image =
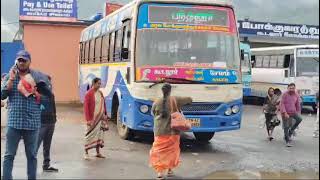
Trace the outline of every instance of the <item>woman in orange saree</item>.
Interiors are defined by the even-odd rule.
[[[165,84],[162,88],[163,98],[160,98],[155,101],[152,108],[152,112],[154,116],[154,142],[150,151],[150,164],[154,169],[157,173],[159,179],[164,179],[164,174],[166,171],[168,176],[173,176],[173,169],[179,165],[180,153],[180,132],[171,128],[171,119],[172,107],[170,107],[170,99],[175,98],[179,109],[184,105],[192,103],[192,99],[187,97],[171,97],[171,84]]]

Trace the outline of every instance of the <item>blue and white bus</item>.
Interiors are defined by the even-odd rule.
[[[182,107],[183,114],[192,122],[192,131],[198,141],[208,141],[214,136],[215,132],[240,129],[242,109],[242,87],[240,67],[240,56],[239,39],[233,7],[229,1],[217,0],[135,0],[83,30],[80,41],[79,76],[79,84],[80,98],[83,102],[84,93],[89,89],[91,81],[94,77],[100,77],[102,81],[102,91],[105,97],[108,115],[116,120],[119,136],[124,139],[132,137],[134,131],[153,131],[153,117],[150,112],[153,101],[157,98],[162,96],[160,83],[167,82],[172,83],[174,96],[188,96],[193,98],[194,104]]]
[[[251,66],[251,56],[250,45],[246,43],[242,43],[242,41],[240,44],[240,48],[242,52],[243,56],[241,59],[241,68],[242,76],[243,90],[243,94],[244,98],[247,97],[251,96],[251,83],[252,79]]]

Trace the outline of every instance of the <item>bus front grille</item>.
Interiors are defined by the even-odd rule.
[[[192,104],[190,105],[186,105],[181,108],[182,111],[185,112],[211,112],[216,110],[219,106],[219,104]]]

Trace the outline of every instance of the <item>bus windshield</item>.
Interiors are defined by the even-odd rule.
[[[229,34],[216,32],[196,32],[190,31],[186,32],[178,30],[139,30],[137,36],[137,58],[136,64],[138,68],[146,65],[151,66],[157,66],[162,65],[171,66],[187,64],[210,64],[224,64],[225,67],[229,69],[239,69],[239,54],[237,36]]]
[[[297,59],[297,76],[319,76],[319,57],[300,57],[298,58]]]
[[[138,70],[136,76],[136,80],[148,79],[146,81],[159,81],[160,76],[206,82],[207,83],[238,83],[238,75],[240,68],[239,40],[237,35],[236,24],[233,9],[225,7],[173,4],[168,5],[164,4],[147,3],[140,6],[139,10],[136,40],[136,59],[135,65]]]
[[[297,49],[296,61],[296,74],[298,77],[301,76],[319,76],[319,49],[317,48],[310,48],[308,49]]]
[[[245,59],[241,60],[241,69],[242,73],[245,73],[250,74],[251,64],[250,60],[249,55],[248,53],[244,53],[244,58]]]

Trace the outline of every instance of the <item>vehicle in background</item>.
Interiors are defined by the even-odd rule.
[[[319,90],[319,45],[301,45],[299,46],[271,47],[265,48],[259,48],[251,49],[253,65],[252,72],[252,96],[259,98],[264,98],[269,87],[279,88],[282,91],[286,91],[288,83],[295,83],[298,90],[302,97],[303,105],[312,106],[315,111],[316,109],[316,94]]]

